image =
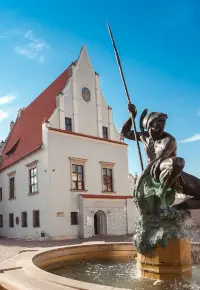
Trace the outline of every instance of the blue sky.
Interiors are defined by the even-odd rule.
[[[107,29],[106,22],[110,22],[118,48],[132,101],[138,107],[138,117],[145,107],[152,111],[161,111],[168,114],[168,120],[166,130],[176,137],[178,142],[178,155],[186,159],[185,170],[200,177],[200,40],[199,36],[200,26],[200,2],[192,0],[165,0],[118,1],[87,1],[69,1],[63,0],[53,1],[1,0],[0,7],[0,127],[0,138],[4,140],[8,131],[10,121],[16,117],[17,110],[21,107],[26,106],[62,72],[78,56],[83,43],[86,46],[94,68],[100,75],[102,89],[108,103],[113,108],[114,120],[118,130],[128,117],[126,99]],[[140,172],[140,165],[135,143],[129,142],[129,165],[131,173]]]

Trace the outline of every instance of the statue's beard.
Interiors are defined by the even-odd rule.
[[[162,126],[163,127],[152,128],[152,133],[155,133],[160,135],[161,134],[164,132],[164,127]]]

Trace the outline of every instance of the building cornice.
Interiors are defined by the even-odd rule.
[[[80,194],[80,196],[82,196],[84,198],[92,198],[107,199],[133,199],[133,196],[121,195],[109,195],[101,194],[103,195],[95,194]]]
[[[104,142],[116,144],[124,146],[128,146],[128,144],[113,140],[107,139],[102,138],[90,135],[82,134],[83,133],[72,132],[60,129],[54,128],[50,128],[49,126],[48,130],[52,131],[66,134],[80,137],[87,138],[95,140],[103,141]]]
[[[33,151],[18,159],[14,162],[2,168],[0,168],[0,173],[1,173],[8,168],[12,166],[13,166],[19,162],[32,154],[33,154],[38,150],[42,148],[42,144],[40,145]]]

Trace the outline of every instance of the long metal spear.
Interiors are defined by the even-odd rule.
[[[116,58],[118,66],[122,80],[124,87],[127,98],[129,104],[131,104],[130,96],[128,90],[124,76],[123,72],[122,67],[119,56],[115,43],[113,35],[109,24],[107,24],[109,33],[111,38],[112,43],[113,45]],[[131,116],[132,120],[133,126],[135,138],[137,145],[139,155],[141,166],[142,172],[144,169],[143,162],[141,152],[139,143],[137,134],[135,120],[133,115]]]

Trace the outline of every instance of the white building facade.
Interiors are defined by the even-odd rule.
[[[128,176],[129,184],[129,189],[130,195],[134,196],[133,195],[134,190],[138,177],[137,173],[134,174],[136,175],[134,175],[130,173]]]
[[[11,130],[5,142],[1,144],[0,191],[0,236],[29,239],[40,239],[42,235],[47,239],[65,239],[81,237],[86,238],[96,235],[115,235],[132,234],[134,230],[134,219],[136,215],[136,211],[129,188],[128,173],[128,159],[127,146],[120,138],[113,122],[112,110],[106,103],[101,91],[99,76],[93,69],[85,47],[83,47],[78,59],[26,108],[20,111],[16,122],[11,124]]]

